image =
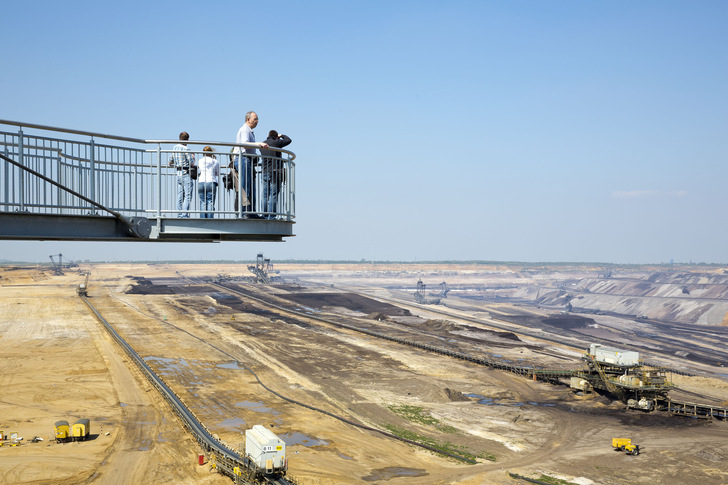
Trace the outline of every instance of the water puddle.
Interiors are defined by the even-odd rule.
[[[244,402],[239,402],[234,405],[240,407],[256,412],[265,413],[275,415],[280,415],[280,412],[274,410],[266,406],[261,402],[242,401]]]
[[[193,371],[194,367],[184,359],[165,358],[152,356],[144,359],[147,363],[153,363],[157,370],[157,373],[161,376],[174,374],[184,376],[189,384],[197,385],[202,383]]]
[[[478,394],[470,393],[472,394],[463,394],[467,397],[471,398],[478,399],[478,404],[497,406],[517,407],[521,406],[525,403],[519,402],[501,402],[499,399],[486,397]]]
[[[325,446],[329,444],[329,442],[322,440],[317,439],[298,432],[281,435],[280,437],[286,444],[288,446],[298,445],[300,444],[307,447],[320,446]]]
[[[220,368],[236,370],[244,370],[244,368],[239,366],[238,361],[222,364],[218,364],[216,367]]]
[[[429,475],[424,469],[419,469],[400,467],[387,467],[381,469],[373,470],[369,475],[362,478],[364,481],[373,482],[390,480],[390,479],[402,477],[420,477]]]
[[[159,363],[159,367],[170,368],[174,370],[179,371],[183,368],[181,367],[189,368],[189,364],[183,359],[177,359],[157,357],[148,357],[144,360],[147,362],[152,361]]]
[[[142,439],[140,445],[138,449],[140,451],[149,451],[151,448],[151,439]]]
[[[239,418],[228,418],[219,423],[219,426],[236,429],[245,429],[246,423],[245,419]]]

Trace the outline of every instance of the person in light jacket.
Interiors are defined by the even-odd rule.
[[[213,153],[214,149],[209,146],[205,146],[203,150],[203,157],[197,162],[198,170],[198,192],[200,203],[201,218],[214,218],[215,202],[217,192],[219,173],[220,175],[220,164],[216,157]]]

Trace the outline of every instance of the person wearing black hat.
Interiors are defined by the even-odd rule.
[[[282,183],[285,181],[285,171],[284,162],[281,158],[281,151],[266,149],[261,149],[260,151],[263,158],[262,168],[263,190],[263,212],[268,214],[265,217],[269,219],[274,219],[276,215],[278,203],[278,197]],[[284,148],[293,141],[286,135],[280,134],[275,130],[270,130],[268,137],[265,142],[270,148]]]

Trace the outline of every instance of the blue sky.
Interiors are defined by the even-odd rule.
[[[617,263],[728,262],[728,229],[722,218],[728,199],[728,2],[718,1],[412,1],[312,2],[212,2],[13,2],[3,7],[0,118],[149,139],[172,139],[184,129],[196,140],[233,141],[247,110],[260,114],[259,134],[275,129],[291,136],[297,159],[297,236],[280,243],[169,244],[0,242],[4,259],[47,262],[49,254],[61,252],[69,259],[215,259],[251,259],[261,250],[271,259],[581,261]]]

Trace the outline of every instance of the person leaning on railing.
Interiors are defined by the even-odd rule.
[[[193,181],[190,175],[190,169],[194,166],[195,158],[191,150],[187,147],[187,143],[179,143],[173,147],[173,152],[170,158],[170,164],[175,166],[177,175],[177,208],[179,218],[190,218],[189,211],[192,195]],[[179,140],[183,142],[189,140],[189,135],[186,131],[179,134]]]
[[[203,150],[203,157],[197,162],[198,170],[198,192],[200,203],[201,218],[214,218],[215,200],[217,192],[218,182],[217,182],[220,172],[220,165],[215,155],[213,155],[214,149],[209,146],[205,146]]]
[[[236,151],[237,155],[233,164],[236,171],[241,171],[242,179],[242,188],[250,201],[250,206],[249,211],[256,212],[256,201],[257,197],[255,180],[256,148],[245,148],[241,151],[240,147],[236,147]],[[263,142],[256,142],[253,130],[259,123],[258,115],[253,111],[248,111],[245,116],[245,122],[238,132],[236,138],[236,143],[240,144],[244,143],[249,144],[256,145],[261,148],[268,148],[267,144]],[[250,218],[260,218],[260,214],[245,214]],[[237,200],[237,191],[236,193],[236,202]],[[235,208],[237,211],[237,202]]]
[[[263,159],[262,168],[263,190],[263,212],[268,213],[267,218],[274,219],[277,211],[278,199],[282,183],[285,182],[285,173],[283,163],[280,159],[281,155],[280,151],[261,149],[260,152]],[[280,134],[275,130],[270,130],[268,137],[264,142],[271,148],[283,148],[290,144],[292,141],[287,135]]]

